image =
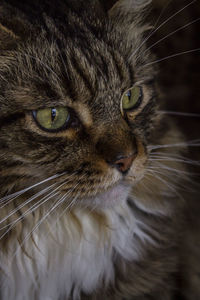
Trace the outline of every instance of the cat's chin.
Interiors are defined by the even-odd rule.
[[[131,188],[131,187],[121,182],[117,184],[116,184],[112,187],[107,189],[107,190],[92,197],[91,197],[84,199],[84,202],[87,206],[99,208],[108,208],[122,204],[126,201],[130,192]]]

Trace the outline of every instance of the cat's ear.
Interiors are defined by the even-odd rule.
[[[138,12],[142,10],[148,6],[152,1],[153,0],[117,0],[119,1],[110,0],[109,2],[108,0],[109,10],[109,15],[114,16],[119,14],[134,13]]]
[[[127,38],[130,42],[133,38],[142,35],[151,28],[148,24],[143,26],[145,18],[147,12],[148,14],[149,4],[153,1],[151,0],[122,0],[114,1],[111,0],[113,5],[109,8],[108,13],[109,16],[112,21],[116,27],[118,27],[123,37]]]
[[[131,27],[137,25],[137,23],[141,25],[142,21],[144,18],[144,12],[146,12],[152,0],[119,0],[111,3],[114,4],[109,8],[108,13],[109,17],[113,20],[116,25],[116,26],[120,26],[126,30],[129,28],[129,32],[131,28]]]

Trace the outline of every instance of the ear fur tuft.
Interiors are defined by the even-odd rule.
[[[137,12],[140,11],[150,4],[153,1],[151,0],[120,0],[116,2],[110,10],[110,15],[115,14],[114,12],[119,11],[117,12],[121,11],[121,13],[133,12]]]
[[[130,0],[130,2],[133,2],[132,5],[135,6],[135,9],[141,9],[149,5],[152,1],[153,0],[131,0],[133,1]]]
[[[109,16],[112,22],[117,30],[121,35],[123,40],[124,40],[128,50],[127,54],[129,57],[129,59],[132,59],[132,54],[129,52],[132,47],[132,43],[134,40],[134,47],[138,48],[140,43],[146,31],[150,30],[150,26],[144,22],[146,18],[148,11],[147,9],[149,4],[153,1],[149,0],[118,0],[109,11]],[[137,45],[138,42],[138,46]]]
[[[108,12],[110,17],[114,21],[116,25],[123,26],[132,26],[134,22],[136,26],[137,22],[138,24],[142,24],[146,14],[148,6],[152,1],[153,0],[118,0]]]

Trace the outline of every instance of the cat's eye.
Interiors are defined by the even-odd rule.
[[[56,107],[52,108],[46,108],[33,111],[33,116],[36,122],[42,129],[47,131],[54,132],[61,130],[66,126],[69,120],[70,116],[68,109],[65,107]]]
[[[131,111],[137,108],[140,104],[142,100],[143,95],[142,92],[142,88],[139,86],[135,86],[125,92],[122,97],[121,102],[121,111],[124,116],[124,112],[129,111]]]

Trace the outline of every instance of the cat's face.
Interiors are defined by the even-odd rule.
[[[115,21],[110,17],[104,16],[103,20],[89,16],[82,20],[80,15],[68,13],[68,30],[63,31],[49,18],[45,17],[46,26],[43,30],[36,31],[23,42],[13,42],[19,45],[10,50],[6,50],[0,58],[1,67],[0,124],[1,128],[0,135],[0,182],[2,194],[28,188],[35,184],[34,188],[29,191],[33,195],[45,189],[53,188],[53,195],[70,204],[95,206],[109,206],[126,199],[131,188],[144,175],[147,158],[147,147],[154,117],[155,103],[155,92],[152,84],[153,74],[152,70],[147,66],[149,53],[142,54],[145,50],[144,45],[140,48],[142,41],[142,35],[137,28],[137,21],[132,21],[131,25],[139,32],[131,35],[131,39],[124,36],[124,31],[119,27],[115,26]],[[35,201],[41,199],[39,194]]]

